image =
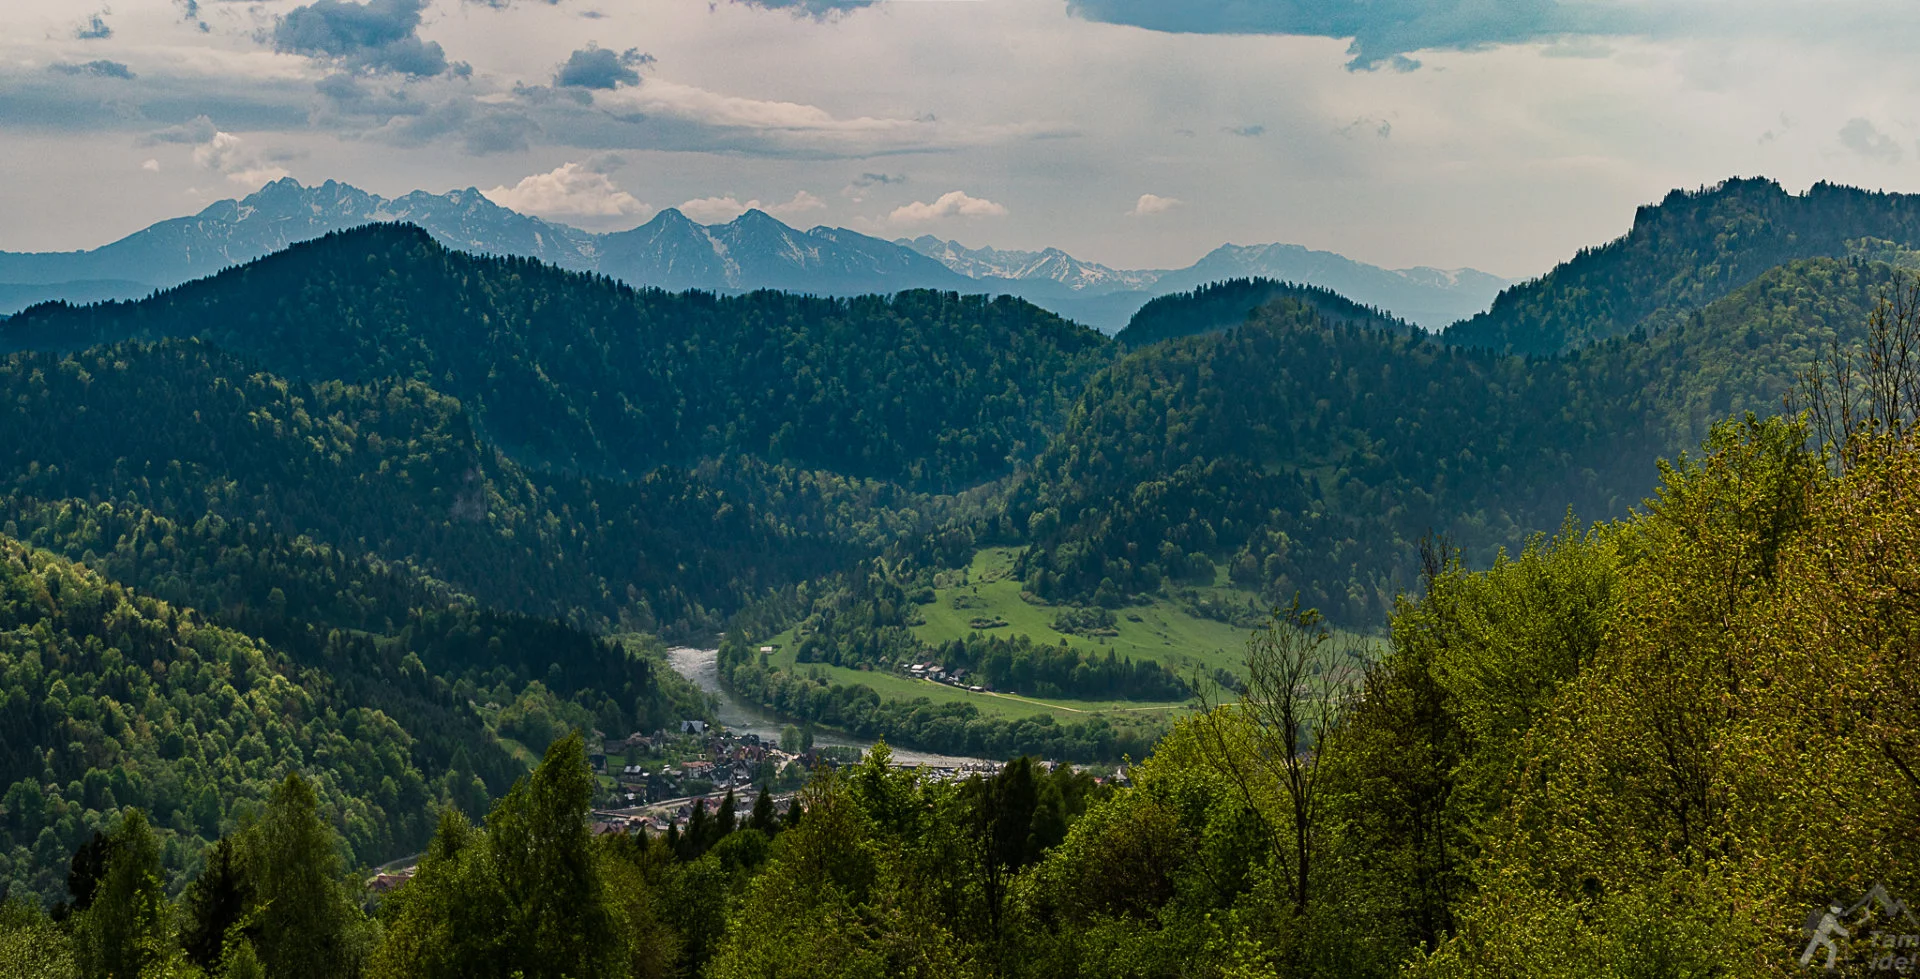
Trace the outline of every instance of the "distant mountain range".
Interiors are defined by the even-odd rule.
[[[970,248],[929,236],[891,241],[840,228],[796,229],[757,209],[725,224],[700,225],[673,208],[628,231],[599,234],[513,212],[471,188],[438,195],[417,191],[392,200],[332,180],[310,188],[286,177],[241,200],[219,201],[193,216],[164,221],[97,249],[58,253],[0,253],[0,316],[50,298],[81,302],[137,296],[204,276],[325,234],[372,222],[414,223],[450,247],[477,253],[531,257],[569,270],[597,272],[636,285],[733,293],[764,289],[832,295],[884,294],[915,288],[1011,294],[1107,332],[1117,331],[1150,298],[1228,279],[1258,277],[1318,286],[1434,330],[1484,310],[1508,281],[1476,270],[1384,269],[1295,245],[1222,246],[1187,268],[1175,270],[1119,270],[1083,261],[1055,248],[1036,252]]]

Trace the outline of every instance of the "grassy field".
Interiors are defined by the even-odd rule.
[[[1157,661],[1185,675],[1194,668],[1240,670],[1249,630],[1189,614],[1168,599],[1114,610],[1116,635],[1095,637],[1057,632],[1051,625],[1061,608],[1030,604],[1021,597],[1021,583],[1010,573],[1019,551],[1003,547],[978,551],[969,567],[942,574],[934,603],[919,608],[927,621],[913,632],[928,643],[963,637],[973,631],[1026,636],[1043,643],[1066,641],[1075,648],[1102,658],[1110,651],[1122,658]],[[963,690],[886,671],[867,671],[820,664],[795,665],[793,636],[789,632],[770,640],[777,647],[769,662],[778,668],[819,675],[834,683],[868,685],[885,699],[926,697],[936,703],[961,701],[974,704],[985,716],[1012,718],[1048,713],[1064,723],[1104,714],[1117,721],[1135,722],[1178,716],[1188,708],[1188,702],[1086,701],[1062,698],[1041,699]],[[1244,602],[1251,594],[1217,586],[1209,591],[1229,600]],[[1006,626],[977,631],[971,623],[976,619],[1006,622]]]
[[[913,631],[928,642],[959,638],[975,630],[969,623],[976,618],[1005,620],[1006,627],[989,630],[997,634],[1026,635],[1039,642],[1057,643],[1064,638],[1074,648],[1103,657],[1110,651],[1123,658],[1157,661],[1184,675],[1196,664],[1209,672],[1215,669],[1240,671],[1249,630],[1191,615],[1169,600],[1115,609],[1117,636],[1093,638],[1056,631],[1051,624],[1061,608],[1030,604],[1021,597],[1022,585],[1010,572],[1019,552],[1009,548],[991,548],[978,552],[964,574],[943,574],[950,587],[936,589],[936,602],[921,609],[927,622]],[[1210,591],[1234,603],[1245,603],[1252,594],[1218,586]]]

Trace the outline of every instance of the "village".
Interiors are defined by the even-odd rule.
[[[597,835],[640,832],[652,836],[685,830],[698,806],[716,814],[732,794],[737,812],[750,811],[762,790],[770,794],[776,814],[784,816],[799,791],[815,772],[858,765],[865,752],[849,746],[813,746],[811,734],[791,727],[778,743],[754,733],[737,733],[690,718],[672,729],[611,738],[598,731],[590,732],[589,757],[601,790],[590,816],[591,831]],[[999,774],[1001,763],[974,761],[960,764],[934,766],[897,762],[890,767],[914,771],[929,782],[951,782]],[[412,879],[417,857],[387,865],[365,882],[373,893],[388,893]],[[1126,776],[1122,773],[1100,779],[1125,785]]]

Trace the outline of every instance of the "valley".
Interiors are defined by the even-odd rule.
[[[1303,916],[1334,912],[1271,889],[1307,885],[1294,846],[1324,845],[1341,903],[1388,893],[1393,956],[1412,954],[1423,921],[1508,920],[1499,881],[1467,886],[1468,866],[1535,867],[1505,821],[1518,813],[1597,863],[1623,858],[1550,795],[1667,834],[1657,801],[1733,775],[1637,754],[1717,695],[1770,700],[1811,681],[1771,637],[1829,628],[1774,581],[1849,604],[1859,619],[1901,636],[1901,560],[1910,408],[1898,397],[1818,430],[1833,352],[1917,342],[1906,199],[1733,182],[1641,210],[1627,238],[1581,256],[1440,333],[1326,288],[1245,276],[1198,284],[1147,301],[1114,336],[1015,297],[920,289],[851,296],[638,288],[560,263],[465,252],[410,224],[337,230],[136,300],[37,304],[0,324],[0,880],[13,899],[62,909],[92,852],[138,853],[161,892],[205,894],[238,846],[263,876],[288,854],[339,871],[408,861],[415,873],[377,878],[382,898],[324,890],[348,930],[380,918],[389,975],[470,889],[507,908],[523,880],[467,854],[551,845],[603,894],[662,896],[612,915],[603,945],[663,956],[657,974],[709,974],[749,952],[738,918],[807,845],[887,854],[898,899],[931,906],[948,867],[956,916],[1024,914],[1054,968],[1088,942],[1205,959],[1204,932],[1165,923],[1174,952],[1150,946],[1136,899],[1187,914],[1271,899]],[[1737,248],[1722,231],[1757,207],[1788,229],[1844,211],[1851,225]],[[1827,737],[1741,720],[1711,736],[1756,745],[1794,776],[1780,739]],[[1681,232],[1736,274],[1662,280]],[[1820,548],[1829,537],[1866,554],[1869,602]],[[1145,850],[1170,863],[1138,886],[1099,878]],[[1603,754],[1648,780],[1621,788],[1573,763]],[[1833,689],[1866,698],[1905,662],[1896,657]],[[1729,802],[1741,825],[1788,849],[1806,842]],[[984,264],[1025,261],[937,240],[912,246]],[[1326,777],[1339,828],[1291,793]],[[1764,672],[1761,686],[1709,695],[1710,672]],[[1565,297],[1604,287],[1619,301],[1574,318]],[[326,842],[327,858],[262,840],[289,830]],[[1011,842],[997,864],[967,848],[997,832]],[[1065,906],[1110,908],[1113,918],[1046,918]],[[1855,759],[1854,778],[1886,783],[1879,761]],[[1012,874],[1039,896],[991,895]],[[523,843],[556,824],[575,842]],[[965,948],[1014,941],[979,930]]]

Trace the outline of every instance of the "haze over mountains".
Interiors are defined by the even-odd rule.
[[[332,180],[310,188],[286,177],[241,200],[219,201],[193,216],[165,221],[97,249],[61,253],[0,253],[0,315],[52,298],[79,302],[142,296],[337,230],[375,221],[418,224],[443,243],[462,250],[533,258],[569,270],[598,272],[638,286],[732,292],[767,288],[830,295],[888,293],[917,288],[1016,295],[1062,315],[1113,333],[1153,297],[1231,278],[1260,277],[1319,286],[1434,330],[1485,309],[1507,281],[1475,270],[1388,270],[1294,245],[1224,245],[1187,268],[1175,270],[1114,270],[1052,249],[1036,252],[973,248],[927,236],[889,241],[850,230],[823,226],[801,231],[755,209],[726,224],[700,225],[673,208],[628,231],[597,234],[503,209],[472,188],[437,195],[418,191],[390,200]]]

